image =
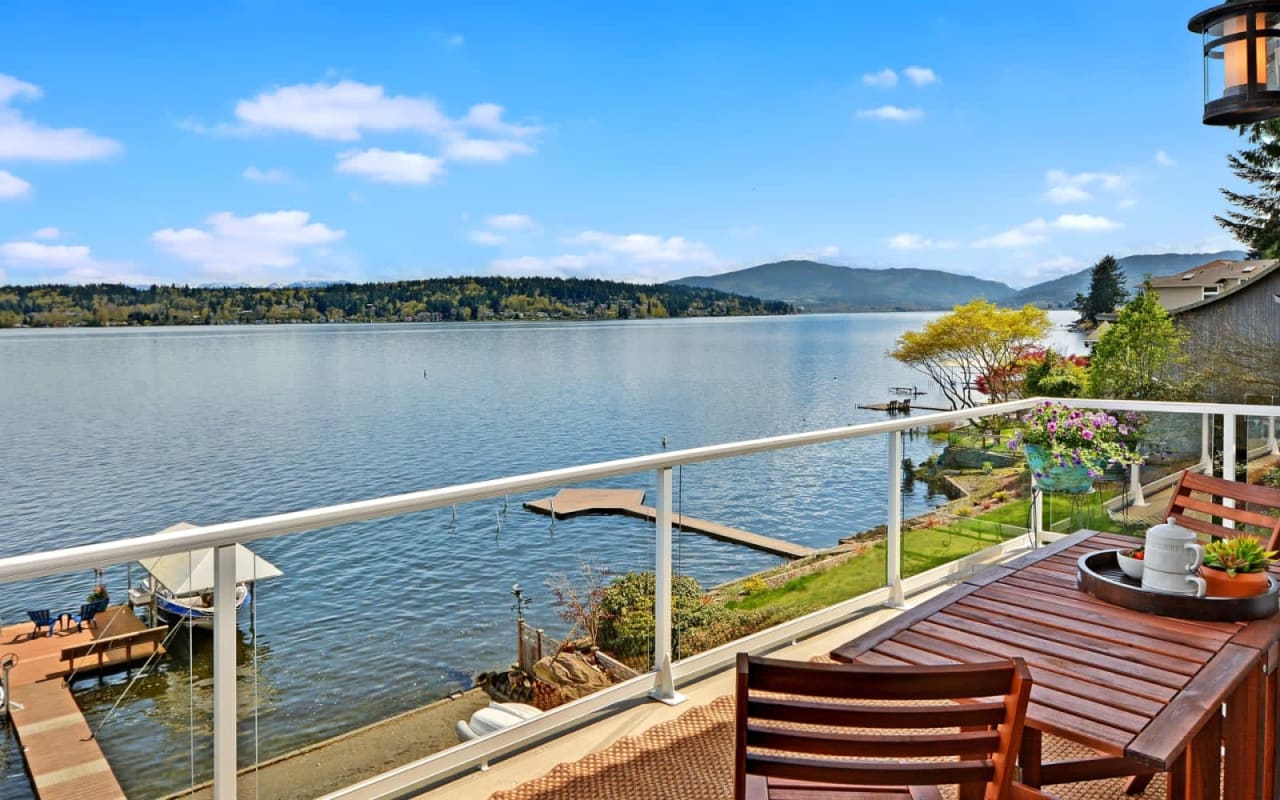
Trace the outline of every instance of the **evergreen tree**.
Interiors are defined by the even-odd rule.
[[[1254,147],[1241,150],[1227,157],[1230,168],[1237,177],[1253,185],[1257,190],[1257,194],[1243,194],[1224,189],[1220,190],[1226,199],[1237,208],[1214,218],[1239,241],[1250,249],[1251,258],[1280,258],[1280,120],[1268,120],[1238,128],[1238,132],[1245,136]]]
[[[1092,268],[1088,295],[1077,294],[1072,306],[1080,315],[1076,325],[1087,327],[1096,327],[1098,314],[1109,313],[1122,305],[1127,301],[1129,294],[1125,284],[1126,278],[1113,256],[1107,254]]]

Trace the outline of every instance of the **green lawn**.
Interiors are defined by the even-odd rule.
[[[884,585],[886,574],[886,544],[878,542],[861,555],[828,570],[798,578],[774,589],[765,590],[726,604],[729,608],[747,610],[764,608],[793,609],[798,613],[835,604]],[[904,532],[903,575],[911,576],[994,545],[1002,538],[994,529],[966,519],[962,525]]]

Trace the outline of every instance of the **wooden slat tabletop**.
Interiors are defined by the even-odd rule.
[[[830,653],[837,660],[874,664],[942,664],[1021,656],[1027,660],[1035,682],[1027,718],[1032,727],[1160,771],[1168,770],[1233,689],[1246,678],[1280,637],[1280,615],[1255,622],[1199,622],[1145,614],[1106,603],[1076,589],[1077,560],[1083,555],[1105,549],[1134,546],[1133,538],[1082,531],[957,586]]]

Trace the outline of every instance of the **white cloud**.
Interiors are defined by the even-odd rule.
[[[205,228],[163,229],[152,234],[152,240],[157,246],[180,259],[199,264],[208,275],[224,278],[251,281],[267,275],[262,268],[281,268],[295,265],[299,260],[299,250],[324,246],[340,240],[346,235],[346,231],[333,229],[324,224],[311,222],[308,212],[289,210],[238,217],[229,212],[216,213],[205,219]]]
[[[898,82],[898,77],[895,71],[890,68],[886,68],[878,72],[865,74],[861,78],[865,85],[881,88],[892,88],[896,86]]]
[[[468,240],[476,244],[487,246],[497,246],[506,242],[506,237],[500,234],[494,233],[490,231],[480,231],[470,231],[467,235]]]
[[[503,120],[504,108],[500,105],[489,103],[480,103],[472,106],[460,121],[460,126],[465,128],[479,130],[496,135],[511,138],[523,138],[535,135],[542,130],[536,126],[510,124]]]
[[[389,95],[382,86],[343,80],[336,83],[297,84],[273,89],[237,103],[235,113],[240,127],[208,126],[189,120],[179,124],[199,132],[234,133],[294,132],[325,140],[356,141],[371,133],[416,132],[439,137],[462,137],[466,131],[476,130],[509,139],[522,139],[538,133],[539,127],[513,124],[503,121],[504,108],[500,105],[487,103],[473,105],[461,119],[451,118],[430,98]]]
[[[86,246],[50,245],[32,241],[17,241],[0,244],[0,256],[10,265],[23,265],[44,268],[64,269],[93,263],[90,253],[90,248]]]
[[[1093,197],[1090,189],[1101,189],[1113,193],[1125,190],[1128,186],[1127,180],[1120,175],[1108,173],[1093,173],[1087,172],[1072,174],[1060,169],[1051,169],[1046,174],[1045,178],[1050,188],[1044,193],[1044,199],[1055,204],[1087,201]]]
[[[446,159],[460,161],[504,161],[515,155],[524,155],[534,153],[533,148],[524,142],[513,140],[501,140],[475,139],[462,137],[448,140],[442,156]]]
[[[681,236],[666,237],[644,234],[619,235],[589,230],[564,239],[568,243],[597,245],[607,251],[624,255],[636,262],[708,262],[714,260],[714,254],[704,243],[690,241]]]
[[[452,121],[429,99],[387,95],[381,86],[344,80],[334,84],[319,83],[284,86],[238,102],[235,109],[236,118],[251,131],[284,131],[302,133],[320,139],[356,141],[366,132],[417,131],[430,134],[441,134],[451,129]]]
[[[31,192],[31,184],[28,182],[4,170],[0,170],[0,200],[29,196]]]
[[[59,228],[50,226],[40,228],[36,230],[31,234],[32,238],[47,240],[56,240],[61,236],[61,232]]]
[[[10,100],[15,98],[24,97],[31,99],[38,99],[42,93],[40,89],[33,84],[22,81],[0,72],[0,104],[5,104]]]
[[[901,250],[936,249],[952,249],[958,246],[958,242],[951,240],[933,240],[916,233],[902,233],[891,237],[888,241],[889,248]]]
[[[261,169],[255,166],[250,166],[243,171],[242,177],[252,182],[263,184],[281,184],[289,182],[291,178],[288,172],[283,169],[275,168]]]
[[[486,218],[485,222],[489,227],[507,230],[528,229],[536,228],[536,224],[530,216],[524,214],[514,213],[493,215]]]
[[[1062,230],[1080,232],[1093,232],[1113,230],[1120,228],[1122,224],[1106,217],[1084,214],[1064,214],[1050,221],[1040,217],[996,235],[974,241],[971,246],[977,248],[1012,248],[1029,246],[1047,241],[1049,231]]]
[[[1163,167],[1170,167],[1175,166],[1177,162],[1168,155],[1166,151],[1160,150],[1155,153],[1154,158],[1157,164]]]
[[[1046,241],[1047,237],[1042,233],[1038,233],[1035,227],[1022,226],[1008,230],[996,235],[978,240],[972,243],[972,247],[979,248],[1012,248],[1028,246]]]
[[[940,80],[934,71],[930,68],[915,66],[909,66],[903,70],[903,74],[917,86],[925,86],[939,81]]]
[[[28,119],[9,106],[10,101],[16,99],[38,99],[42,93],[39,87],[0,73],[0,159],[14,159],[56,161],[75,161],[101,159],[116,154],[123,149],[120,143],[111,139],[98,136],[83,129],[70,128],[60,129],[45,127]]]
[[[0,244],[0,263],[14,269],[39,272],[38,282],[76,284],[112,282],[110,283],[147,284],[161,282],[160,278],[138,272],[134,266],[126,262],[104,261],[94,258],[89,247],[81,245],[51,245],[33,241],[15,241]]]
[[[890,104],[879,108],[858,110],[855,115],[859,118],[863,118],[905,122],[915,121],[921,119],[925,113],[919,108],[904,109]]]
[[[821,257],[825,257],[827,258],[834,257],[839,255],[839,250],[838,246],[832,245],[827,245],[818,249],[817,254]]]
[[[1053,227],[1064,230],[1083,231],[1087,232],[1113,230],[1120,228],[1122,224],[1117,221],[1105,217],[1086,214],[1063,214],[1050,224]]]
[[[336,170],[343,173],[359,175],[380,182],[404,184],[426,184],[443,173],[443,160],[416,153],[397,151],[389,151],[373,148],[365,151],[350,150],[339,154]]]
[[[465,43],[465,37],[461,34],[454,34],[438,33],[433,35],[436,40],[445,46],[453,48],[460,47]]]

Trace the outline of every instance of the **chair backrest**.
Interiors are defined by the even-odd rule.
[[[78,617],[82,623],[92,620],[99,610],[98,603],[99,602],[96,601],[81,605]]]
[[[27,610],[26,612],[33,623],[38,626],[45,626],[51,624],[51,610],[45,609],[43,610]]]
[[[1178,524],[1191,530],[1215,537],[1228,538],[1241,533],[1240,526],[1247,525],[1257,529],[1269,550],[1280,549],[1280,517],[1262,513],[1260,509],[1280,510],[1280,490],[1205,475],[1184,469],[1172,496],[1166,517],[1173,517]],[[1236,529],[1226,527],[1203,517],[1213,517],[1236,522]],[[1225,499],[1234,500],[1234,508],[1224,504]],[[1194,512],[1202,516],[1190,516],[1187,512]]]
[[[737,662],[737,713],[735,743],[735,800],[745,800],[747,775],[850,785],[880,786],[986,784],[985,799],[998,800],[1008,797],[1031,686],[1030,674],[1023,659],[971,665],[913,666],[875,666],[795,662],[739,654]]]

